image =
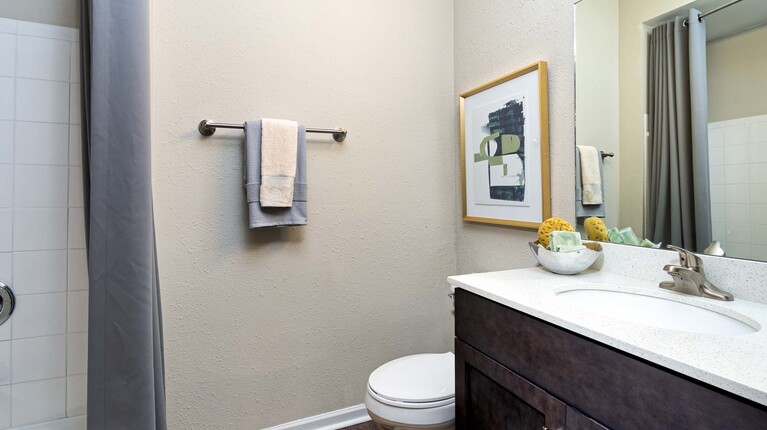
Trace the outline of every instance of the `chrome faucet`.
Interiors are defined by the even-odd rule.
[[[667,245],[667,248],[677,251],[679,253],[680,265],[666,265],[663,270],[667,272],[675,280],[669,281],[661,282],[659,286],[672,291],[725,301],[730,301],[734,300],[733,295],[717,288],[706,278],[703,268],[703,263],[701,259],[692,252],[672,245]]]

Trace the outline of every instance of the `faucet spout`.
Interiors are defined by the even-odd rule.
[[[667,272],[674,280],[662,282],[658,285],[662,288],[682,293],[708,298],[725,301],[730,301],[734,300],[733,295],[717,288],[707,279],[703,270],[703,264],[702,260],[689,251],[680,248],[672,247],[680,253],[680,261],[681,265],[666,265],[663,270]]]

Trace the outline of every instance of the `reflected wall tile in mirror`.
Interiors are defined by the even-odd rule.
[[[757,224],[767,224],[767,205],[755,204],[751,204],[751,217],[752,223]],[[764,243],[767,244],[767,242]]]
[[[750,134],[749,138],[751,142],[767,142],[767,115],[763,115],[758,117],[753,117],[750,122],[750,126],[749,128]]]
[[[724,145],[724,132],[722,123],[717,123],[720,125],[717,127],[714,126],[715,122],[709,125],[709,133],[708,138],[710,147],[720,147]]]
[[[749,145],[750,147],[751,163],[767,163],[767,142],[760,142],[758,143],[753,143]],[[767,174],[767,172],[764,173]]]
[[[727,223],[727,232],[726,241],[729,243],[737,243],[750,244],[754,242],[751,237],[751,224],[745,223]]]
[[[751,259],[752,251],[752,244],[734,243],[728,241],[725,250],[728,257],[734,258],[738,258]]]
[[[723,166],[723,178],[725,184],[750,184],[750,170],[749,166],[737,165],[729,165],[727,166]],[[712,183],[716,178],[714,170],[710,171]]]
[[[751,226],[752,242],[755,244],[759,244],[767,246],[767,224],[752,224]]]
[[[720,146],[716,147],[709,148],[709,166],[724,165],[724,146]]]
[[[711,207],[712,218],[712,222],[726,222],[726,204],[716,203],[718,204],[712,204]]]
[[[723,184],[718,185],[711,185],[711,203],[726,203],[725,198],[725,189]]]
[[[756,204],[767,204],[767,183],[760,184],[753,184],[750,186],[751,190],[751,203]]]
[[[725,166],[720,164],[718,165],[710,165],[709,169],[710,183],[713,184],[726,184],[725,177]]]
[[[739,165],[748,164],[750,161],[750,145],[745,143],[743,144],[735,144],[729,145],[725,144],[724,151],[724,165]]]
[[[726,220],[728,224],[733,224],[750,223],[750,213],[748,204],[726,204]]]
[[[740,184],[731,184],[727,183],[725,186],[725,202],[728,204],[746,204],[750,203],[750,183]],[[746,170],[743,166],[735,166],[740,168]],[[748,209],[747,207],[743,208],[747,211]]]

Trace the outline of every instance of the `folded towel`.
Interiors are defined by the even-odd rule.
[[[294,183],[296,174],[297,152],[297,132],[298,126],[295,121],[263,118],[262,122],[261,139],[261,174],[260,203],[262,207],[291,207],[293,199]]]
[[[582,193],[582,203],[585,205],[600,205],[603,203],[602,182],[602,178],[600,166],[601,162],[601,155],[595,147],[589,146],[577,145],[580,153],[581,171]]]
[[[581,158],[579,149],[576,146],[576,170],[575,177],[576,189],[575,193],[576,199],[576,216],[579,223],[582,223],[586,218],[594,216],[597,217],[605,218],[606,214],[606,204],[603,197],[603,203],[600,205],[584,205],[582,201],[581,168]],[[600,156],[599,164],[600,174],[603,178],[603,164]],[[602,181],[602,194],[604,197],[604,181]]]
[[[262,126],[260,120],[245,122],[245,132],[246,138],[244,147],[245,153],[244,179],[249,213],[249,228],[307,225],[307,191],[305,129],[303,125],[298,125],[297,134],[296,163],[296,173],[293,188],[292,206],[288,208],[262,207],[260,203],[261,176],[261,158]]]

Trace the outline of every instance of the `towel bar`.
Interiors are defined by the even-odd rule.
[[[610,152],[611,153],[606,153],[602,151],[600,151],[600,154],[603,160],[608,157],[614,157],[614,153]]]
[[[201,121],[198,126],[199,133],[205,136],[210,136],[214,134],[217,128],[240,129],[244,129],[244,124],[218,123],[206,119]],[[341,127],[334,129],[310,128],[306,128],[306,132],[311,133],[320,133],[331,134],[336,142],[343,142],[347,135],[347,130]]]

